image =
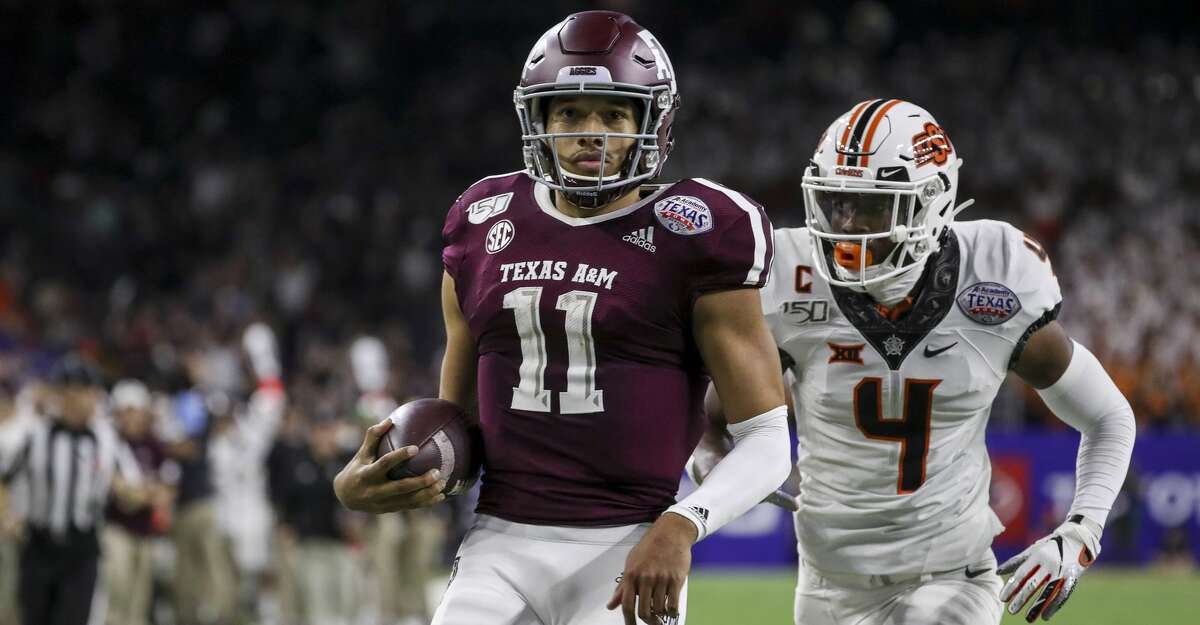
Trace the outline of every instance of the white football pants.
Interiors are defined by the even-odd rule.
[[[874,576],[820,572],[802,559],[800,566],[795,601],[795,625],[999,625],[1002,605],[999,599],[1001,580],[996,573],[996,559],[989,549],[985,556],[973,559],[970,565],[944,572],[923,575],[895,576]]]
[[[458,550],[447,589],[434,615],[433,625],[624,625],[621,610],[607,611],[606,605],[615,590],[628,554],[649,528],[649,524],[595,528],[539,526],[511,522],[480,514]],[[685,624],[686,584],[681,594],[681,616],[673,623]]]

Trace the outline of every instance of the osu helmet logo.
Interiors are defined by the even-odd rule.
[[[944,165],[953,151],[952,145],[947,135],[941,127],[931,122],[924,122],[923,131],[914,136],[912,140],[916,167],[920,167],[931,162],[938,166]]]

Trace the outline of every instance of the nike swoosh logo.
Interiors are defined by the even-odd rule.
[[[971,571],[969,567],[964,567],[964,573],[967,578],[972,579],[991,571],[991,568],[987,568],[976,571]]]
[[[881,178],[889,178],[897,173],[902,170],[898,169],[891,169],[893,170],[880,171],[879,176]]]
[[[935,349],[931,349],[931,346],[927,345],[924,348],[923,355],[926,357],[933,357],[938,355],[948,350],[957,345],[957,341],[947,346]]]

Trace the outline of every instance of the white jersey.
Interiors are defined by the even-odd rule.
[[[1055,318],[1061,299],[1059,287],[1042,248],[1009,224],[987,220],[954,223],[939,254],[929,259],[922,288],[911,310],[894,323],[886,318],[867,295],[831,286],[814,271],[810,237],[806,229],[776,229],[772,279],[762,291],[763,310],[776,341],[796,377],[791,389],[797,412],[801,487],[796,523],[802,557],[820,570],[871,575],[942,572],[965,565],[980,555],[1003,528],[989,506],[990,464],[983,437],[993,399],[1030,333]]]
[[[235,562],[241,571],[260,572],[269,565],[270,532],[274,518],[268,497],[266,463],[286,407],[286,399],[282,392],[259,390],[252,395],[244,414],[227,430],[213,437],[208,450],[213,476],[219,524],[230,540]]]

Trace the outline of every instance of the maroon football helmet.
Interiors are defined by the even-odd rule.
[[[674,114],[680,103],[673,67],[664,49],[653,35],[624,14],[608,11],[587,11],[571,15],[548,30],[533,47],[526,61],[520,82],[514,93],[514,103],[521,127],[526,174],[534,180],[568,196],[573,203],[584,208],[599,208],[659,175],[671,150],[673,141],[671,131]],[[638,133],[546,133],[545,117],[550,98],[567,94],[626,97],[635,100],[641,119]],[[601,162],[606,162],[609,138],[628,138],[636,141],[619,170],[610,174],[602,170],[596,177],[569,173],[561,167],[554,139],[573,136],[602,136],[604,140]]]

